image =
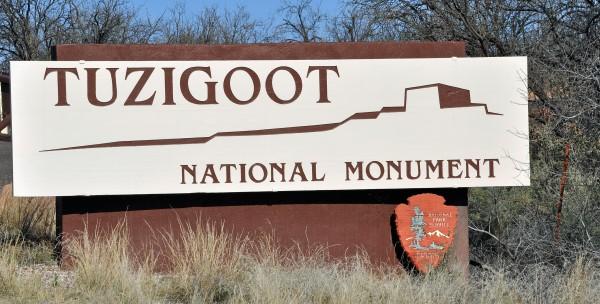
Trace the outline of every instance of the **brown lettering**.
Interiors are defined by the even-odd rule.
[[[162,69],[164,73],[165,89],[165,100],[163,104],[164,105],[175,105],[174,99],[173,86],[173,72],[174,68],[167,67]]]
[[[430,179],[430,173],[435,173],[436,169],[438,172],[438,179],[443,179],[443,161],[438,159],[434,166],[434,164],[432,160],[426,160],[426,179]]]
[[[219,183],[219,181],[216,175],[213,164],[207,164],[205,168],[205,173],[204,171],[203,177],[201,181],[201,184],[205,184],[206,182],[206,178],[209,177],[212,179],[212,183]]]
[[[401,161],[395,161],[397,162],[391,161],[387,161],[387,180],[391,180],[391,170],[389,170],[393,168],[396,171],[397,175],[397,179],[400,180],[402,179],[401,175]]]
[[[142,74],[138,80],[138,81],[129,95],[124,104],[125,106],[134,105],[152,105],[156,94],[155,90],[150,97],[144,100],[137,100],[138,97],[151,75],[155,68],[149,67],[136,67],[134,68],[127,68],[125,78],[126,80],[131,73],[142,72]]]
[[[349,181],[350,179],[349,177],[351,172],[352,173],[355,174],[358,170],[358,180],[363,180],[363,162],[362,161],[356,162],[356,166],[352,167],[352,162],[345,162],[346,168],[346,181]]]
[[[242,183],[246,183],[246,164],[239,164],[240,168],[240,182]]]
[[[372,161],[368,163],[366,167],[366,174],[369,179],[373,180],[377,180],[381,179],[384,175],[384,165],[377,161]],[[374,165],[375,164],[378,169],[378,174],[377,176],[373,176],[371,171],[372,165]]]
[[[308,78],[312,71],[318,71],[319,79],[319,90],[320,94],[317,103],[328,103],[332,102],[328,99],[328,84],[327,71],[331,71],[335,72],[338,77],[339,77],[337,66],[309,66],[307,76]]]
[[[180,165],[181,169],[181,184],[186,184],[185,175],[186,173],[192,176],[193,179],[192,184],[197,184],[196,177],[196,165],[192,165],[191,167],[188,165]]]
[[[287,104],[292,102],[296,100],[300,96],[302,89],[302,81],[300,76],[295,70],[290,67],[280,66],[269,73],[266,80],[266,90],[268,95],[271,99],[277,103],[282,104]],[[290,99],[286,100],[279,98],[275,92],[273,86],[273,78],[275,73],[282,70],[288,72],[292,77],[294,81],[295,87],[294,95]]]
[[[417,166],[418,172],[416,176],[412,174],[412,165],[413,161],[405,161],[406,165],[406,174],[407,178],[414,180],[419,178],[421,174],[421,167],[420,165],[421,161],[419,160],[417,160],[413,162],[416,162]]]
[[[494,162],[498,163],[499,165],[499,160],[497,159],[484,159],[483,162],[484,165],[487,161],[489,164],[489,176],[490,178],[494,178],[495,177],[494,170]]]
[[[472,168],[476,170],[476,177],[479,178],[480,178],[480,166],[479,161],[481,160],[477,159],[473,160],[474,159],[465,159],[466,164],[465,177],[466,178],[470,178],[469,173],[469,168]]]
[[[317,175],[317,163],[315,162],[311,162],[311,169],[312,177],[312,181],[324,181],[325,177],[325,173],[324,172],[321,178],[318,178]]]
[[[459,169],[459,167],[461,163],[461,161],[457,159],[453,159],[451,160],[447,160],[448,164],[448,178],[460,178],[462,175],[462,171],[458,172],[458,175],[455,175],[455,171],[453,170]]]
[[[275,182],[275,179],[274,174],[276,170],[280,175],[281,177],[281,182],[285,182],[285,163],[279,163],[281,164],[275,163],[270,163],[270,169],[271,177],[270,182]]]
[[[67,101],[66,90],[66,73],[71,73],[75,75],[79,79],[78,73],[76,68],[46,68],[44,77],[44,81],[48,75],[52,73],[56,72],[57,76],[57,89],[58,93],[56,106],[69,106]]]
[[[252,181],[256,183],[260,183],[265,181],[268,175],[267,173],[267,169],[263,164],[259,163],[256,163],[249,167],[249,177]],[[262,173],[262,177],[257,179],[254,173],[254,168],[255,168],[258,167],[261,169]]]
[[[194,97],[191,92],[189,86],[189,79],[192,73],[197,71],[201,71],[205,73],[210,77],[212,77],[210,67],[192,67],[185,70],[182,74],[180,81],[180,89],[185,99],[191,103],[200,105],[207,104],[217,104],[216,95],[216,86],[217,82],[207,81],[205,83],[207,87],[207,98],[204,100],[200,100]]]
[[[224,92],[228,99],[234,103],[239,105],[243,105],[248,104],[252,102],[258,97],[260,90],[260,80],[258,76],[254,71],[249,68],[245,67],[237,67],[228,72],[225,77],[223,85],[224,87]],[[251,97],[247,100],[241,100],[236,97],[233,92],[231,86],[231,79],[233,74],[238,71],[243,71],[250,76],[251,80],[253,84],[253,93]]]
[[[309,180],[307,179],[302,166],[302,163],[298,162],[295,162],[293,172],[290,179],[291,182],[294,182],[294,178],[297,174],[299,176],[302,182],[305,182]]]
[[[116,74],[117,68],[106,68],[109,72],[111,77],[112,91],[112,95],[111,99],[105,102],[100,101],[97,97],[97,79],[96,75],[99,68],[85,68],[87,75],[87,96],[89,103],[95,106],[106,106],[110,105],[114,103],[117,97],[117,91]]]
[[[223,164],[220,166],[220,170],[221,169],[225,168],[226,176],[225,183],[230,183],[232,182],[231,177],[231,168],[236,169],[236,165],[234,164]]]

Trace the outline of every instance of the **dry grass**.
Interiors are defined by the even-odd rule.
[[[79,301],[105,303],[113,302],[117,299],[124,303],[151,303],[154,299],[154,290],[157,286],[151,271],[153,264],[153,259],[144,260],[136,258],[130,251],[128,240],[126,236],[127,230],[125,226],[117,226],[114,230],[104,234],[99,234],[91,236],[85,233],[65,245],[70,256],[74,280],[71,297]]]
[[[13,241],[18,239],[35,242],[46,241],[52,241],[55,232],[54,229],[55,218],[54,207],[54,199],[45,197],[37,198],[17,198],[12,196],[12,185],[3,186],[0,196],[0,243],[4,242]]]
[[[263,303],[565,303],[596,303],[600,296],[600,266],[592,260],[581,258],[563,269],[545,265],[534,265],[520,272],[504,270],[481,270],[473,269],[469,278],[441,269],[424,276],[410,276],[396,266],[378,267],[371,264],[364,253],[333,262],[328,258],[326,248],[316,248],[309,252],[297,248],[285,249],[277,247],[269,234],[257,239],[234,237],[221,225],[207,224],[180,224],[179,229],[184,232],[176,236],[169,232],[156,232],[154,238],[166,248],[166,254],[160,257],[172,270],[165,273],[156,273],[158,256],[151,248],[132,253],[128,237],[128,227],[124,223],[111,231],[90,235],[84,232],[65,245],[73,266],[67,273],[54,266],[37,267],[40,260],[48,264],[52,258],[38,259],[36,252],[44,252],[49,256],[52,249],[46,242],[34,243],[34,239],[46,239],[52,236],[53,221],[51,204],[47,200],[7,199],[10,189],[4,189],[0,211],[2,235],[11,235],[0,246],[0,303]],[[41,219],[42,224],[30,220]]]
[[[84,233],[67,245],[73,262],[72,279],[62,282],[49,282],[36,273],[21,273],[17,270],[23,266],[19,251],[25,250],[22,244],[5,245],[0,251],[0,302],[45,303],[81,302],[113,303],[596,303],[600,295],[598,266],[581,259],[563,271],[549,270],[542,267],[528,272],[512,273],[501,271],[475,271],[467,278],[442,270],[423,276],[411,276],[395,267],[373,267],[364,255],[352,256],[338,262],[327,262],[326,251],[320,250],[307,254],[297,250],[283,250],[274,246],[270,238],[255,240],[234,238],[218,225],[182,225],[184,236],[176,238],[167,233],[160,235],[159,239],[168,245],[169,251],[176,258],[166,260],[174,269],[166,273],[156,273],[152,271],[156,261],[151,251],[144,252],[143,256],[131,252],[127,236],[127,227],[123,225],[106,234],[90,236]]]

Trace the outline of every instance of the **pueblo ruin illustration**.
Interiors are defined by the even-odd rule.
[[[416,90],[430,88],[437,88],[438,92],[440,109],[482,107],[487,115],[492,115],[497,116],[502,114],[490,111],[485,103],[472,103],[469,90],[440,83],[431,84],[406,88],[404,94],[404,104],[400,106],[383,107],[378,111],[356,113],[339,122],[320,124],[251,130],[219,132],[209,136],[184,138],[150,139],[117,141],[86,145],[57,148],[39,151],[42,152],[103,148],[128,147],[151,146],[184,145],[193,144],[204,144],[218,137],[232,137],[255,136],[310,133],[331,131],[351,121],[358,120],[366,120],[377,119],[382,113],[403,113],[407,111],[407,93],[412,90]]]

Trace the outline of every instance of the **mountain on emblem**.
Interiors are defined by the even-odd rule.
[[[434,230],[436,231],[428,232],[427,233],[428,236],[433,236],[449,238],[449,236],[447,236],[447,235],[443,233],[438,230]]]
[[[400,241],[402,247],[406,253],[412,265],[420,272],[426,272],[439,266],[448,250],[451,246],[454,239],[455,230],[457,222],[458,211],[457,207],[445,205],[445,199],[441,196],[427,193],[412,196],[407,199],[408,203],[403,203],[397,206],[395,210],[396,220],[396,228]]]

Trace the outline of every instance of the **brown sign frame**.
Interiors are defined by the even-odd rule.
[[[402,263],[407,262],[394,230],[394,207],[413,195],[423,193],[433,193],[443,196],[449,204],[458,207],[458,223],[453,246],[447,255],[451,263],[466,267],[468,263],[467,188],[447,189],[320,191],[239,193],[215,193],[147,195],[56,197],[57,234],[64,240],[87,228],[92,235],[98,230],[110,229],[126,218],[128,223],[131,240],[135,247],[142,249],[149,240],[148,235],[153,231],[169,230],[183,222],[210,221],[221,222],[234,234],[274,233],[276,239],[281,247],[298,246],[306,248],[314,245],[327,246],[331,257],[338,258],[352,254],[359,250],[365,250],[375,263],[396,264],[399,258]],[[366,43],[309,43],[226,45],[59,45],[53,49],[53,60],[151,61],[170,60],[259,60],[334,59],[424,58],[465,57],[465,44],[461,42],[370,42]]]

